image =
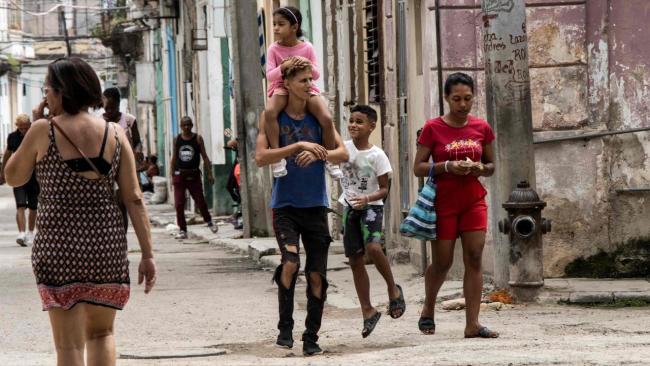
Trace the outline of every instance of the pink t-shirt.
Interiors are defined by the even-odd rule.
[[[312,44],[307,41],[301,41],[296,45],[292,47],[281,46],[278,42],[274,42],[269,48],[267,54],[266,76],[269,83],[267,93],[270,98],[276,89],[284,88],[281,70],[281,64],[283,60],[292,56],[301,56],[310,60],[312,64],[312,79],[317,80],[320,76],[316,56]],[[311,90],[320,95],[320,92],[314,83]]]

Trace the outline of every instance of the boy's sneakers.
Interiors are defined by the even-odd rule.
[[[25,244],[26,246],[31,245],[33,244],[34,238],[34,233],[30,231],[26,233],[25,238]]]
[[[287,175],[286,165],[286,161],[287,160],[283,159],[277,163],[271,164],[272,173],[274,178],[279,178]]]
[[[25,241],[26,232],[20,232],[19,233],[16,239],[17,244],[23,247],[26,247],[27,245]]]
[[[211,232],[216,234],[218,231],[218,226],[212,222],[211,221],[208,225],[208,227],[211,231]]]
[[[333,164],[329,162],[326,162],[325,167],[332,179],[339,179],[343,178],[343,173],[340,168],[338,164]]]
[[[188,237],[187,232],[182,230],[175,235],[175,239],[187,239]]]
[[[323,352],[322,350],[316,342],[316,341],[305,339],[303,339],[303,355],[308,356],[310,356],[320,354]]]

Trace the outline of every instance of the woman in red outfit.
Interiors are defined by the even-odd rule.
[[[447,78],[444,88],[445,98],[449,106],[449,112],[443,116],[427,121],[418,140],[418,148],[414,164],[414,174],[419,177],[426,177],[433,166],[437,188],[435,204],[437,217],[437,240],[432,242],[433,264],[429,265],[425,273],[425,302],[418,325],[421,331],[426,334],[435,334],[434,307],[438,292],[444,281],[453,261],[455,241],[460,236],[462,244],[465,270],[464,281],[464,292],[466,303],[466,318],[465,337],[497,338],[499,334],[481,325],[478,320],[483,282],[482,273],[482,253],[485,242],[487,223],[487,206],[485,200],[487,192],[477,178],[481,176],[491,176],[495,170],[493,147],[494,133],[486,121],[469,114],[474,100],[474,82],[469,75],[462,73],[454,73]]]

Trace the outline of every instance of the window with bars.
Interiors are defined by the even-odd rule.
[[[21,30],[22,28],[22,13],[20,10],[15,9],[11,10],[10,9],[9,17],[8,28],[14,30]]]
[[[366,36],[366,59],[368,78],[368,98],[369,102],[379,102],[381,94],[380,89],[379,49],[379,33],[378,4],[377,6],[378,0],[366,0],[365,4]]]

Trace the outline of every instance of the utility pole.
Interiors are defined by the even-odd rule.
[[[489,121],[496,135],[495,148],[496,171],[490,182],[492,231],[495,259],[495,280],[498,287],[508,289],[510,244],[507,237],[499,232],[497,223],[507,215],[502,206],[508,199],[510,193],[520,181],[529,181],[531,188],[535,189],[535,169],[532,127],[532,119],[528,55],[525,0],[510,0],[506,1],[482,0],[483,23],[482,32],[485,63],[487,111]]]
[[[64,40],[66,44],[67,54],[68,57],[72,56],[71,55],[71,47],[70,42],[67,25],[66,23],[64,7],[59,7],[59,20],[64,32]]]
[[[258,168],[254,159],[259,117],[264,109],[264,92],[260,61],[256,1],[230,1],[231,30],[233,39],[233,62],[234,90],[236,109],[237,137],[239,148],[239,160],[242,172],[241,179],[242,211],[245,237],[258,236],[267,236],[271,234],[271,217],[268,205],[270,197],[270,177],[268,169]]]

